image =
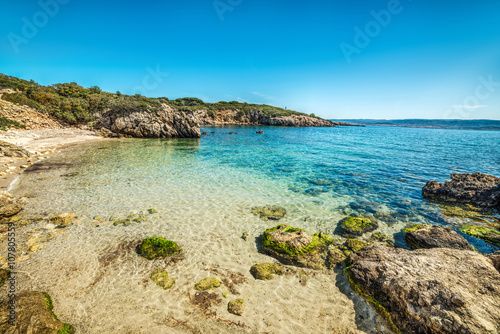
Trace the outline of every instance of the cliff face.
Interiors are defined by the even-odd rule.
[[[270,116],[258,111],[252,111],[247,113],[231,110],[226,110],[215,112],[209,112],[205,110],[199,110],[195,112],[189,112],[179,111],[164,103],[159,111],[129,110],[109,110],[96,117],[95,129],[108,136],[122,135],[135,137],[154,138],[200,138],[200,126],[207,125],[255,125],[301,127],[334,127],[340,125],[350,125],[346,123],[334,122],[304,115]]]
[[[256,111],[252,111],[247,114],[243,114],[237,111],[231,110],[224,110],[211,115],[205,110],[197,111],[197,117],[200,121],[200,125],[261,125],[278,126],[301,127],[333,127],[339,125],[348,125],[347,123],[335,122],[318,118],[302,115],[276,116],[269,116],[261,112]]]
[[[199,126],[199,119],[192,113],[179,112],[167,105],[162,105],[161,109],[157,111],[122,110],[117,112],[116,110],[109,110],[98,116],[95,128],[106,135],[110,135],[117,134],[135,137],[154,138],[198,138],[201,136]]]

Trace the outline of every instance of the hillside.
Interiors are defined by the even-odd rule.
[[[321,119],[315,116],[273,106],[244,103],[236,101],[211,103],[207,103],[197,98],[188,97],[171,100],[165,97],[151,98],[140,95],[126,95],[119,92],[113,93],[105,92],[96,86],[85,88],[75,83],[65,83],[48,86],[42,86],[33,81],[29,81],[6,75],[0,73],[0,89],[10,89],[2,95],[1,99],[39,112],[69,125],[89,125],[95,128],[116,133],[138,137],[199,137],[199,126],[218,124],[252,124],[286,126],[324,126],[347,125]]]

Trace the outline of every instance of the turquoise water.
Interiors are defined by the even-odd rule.
[[[49,240],[19,263],[20,285],[26,288],[49,292],[54,299],[59,317],[76,325],[82,333],[185,333],[194,330],[211,333],[262,332],[281,333],[328,332],[364,333],[389,332],[375,312],[350,290],[342,275],[337,271],[308,272],[312,279],[303,287],[294,273],[264,283],[253,279],[248,270],[255,263],[269,262],[274,260],[259,252],[258,238],[266,228],[276,225],[276,221],[263,221],[250,213],[252,206],[278,205],[287,209],[287,215],[281,222],[304,228],[309,233],[321,232],[334,234],[339,219],[352,214],[378,219],[380,232],[395,236],[396,243],[405,246],[400,230],[411,223],[449,224],[455,227],[469,220],[445,215],[442,208],[421,198],[421,189],[428,180],[446,181],[451,173],[477,171],[500,176],[500,132],[382,127],[294,128],[262,127],[206,127],[201,139],[148,140],[128,139],[99,141],[70,148],[38,165],[38,170],[24,173],[14,192],[31,198],[23,211],[24,216],[46,217],[64,212],[74,212],[81,218],[76,225],[63,229],[34,225],[25,230],[32,240]],[[244,318],[227,314],[227,300],[210,308],[217,313],[208,320],[191,302],[194,295],[193,284],[204,276],[243,277],[247,279],[235,284],[239,294],[228,291],[227,298],[244,298],[249,306]],[[185,260],[168,267],[169,274],[177,279],[173,290],[164,291],[149,280],[152,270],[166,266],[160,261],[148,261],[138,256],[130,246],[148,236],[161,236],[179,243],[185,252]],[[154,207],[159,214],[148,215],[148,220],[125,226],[115,226],[107,221],[111,216],[122,218]],[[485,221],[498,222],[498,213],[490,213]],[[475,243],[481,251],[490,252],[495,248]],[[247,243],[240,238],[244,231],[249,235]],[[106,219],[104,223],[92,219],[98,215]]]

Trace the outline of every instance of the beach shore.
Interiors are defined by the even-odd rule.
[[[106,139],[97,135],[92,131],[75,128],[67,128],[24,130],[10,130],[0,132],[0,140],[23,148],[30,152],[30,157],[0,157],[0,190],[8,190],[16,179],[20,176],[26,167],[51,155],[71,146],[90,141],[101,140]]]

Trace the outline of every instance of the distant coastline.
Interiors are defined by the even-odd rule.
[[[335,122],[340,121],[359,125],[382,126],[405,127],[424,128],[447,129],[478,130],[485,130],[500,131],[500,120],[487,120],[483,119],[479,120],[439,119],[396,119],[392,120],[388,119],[331,119]]]

